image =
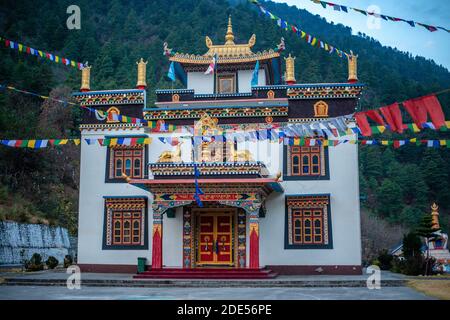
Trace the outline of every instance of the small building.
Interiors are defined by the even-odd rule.
[[[257,40],[255,34],[245,44],[236,44],[230,17],[224,44],[215,44],[206,36],[207,52],[203,55],[175,53],[165,45],[165,51],[176,75],[185,88],[156,90],[156,102],[149,106],[146,100],[145,61],[139,61],[137,88],[91,91],[89,79],[91,68],[83,69],[82,88],[73,95],[80,104],[98,110],[148,120],[156,126],[146,126],[141,123],[123,123],[100,112],[86,113],[80,126],[82,137],[79,212],[78,262],[82,270],[101,272],[136,272],[137,257],[147,257],[149,271],[164,277],[164,270],[190,271],[215,267],[225,273],[252,269],[257,273],[264,267],[280,274],[361,274],[361,242],[357,145],[349,143],[330,148],[324,144],[288,146],[275,139],[232,140],[207,138],[216,132],[252,130],[267,135],[267,129],[288,123],[304,123],[351,114],[356,110],[363,85],[356,81],[356,55],[349,58],[349,80],[342,83],[296,84],[294,57],[282,57],[284,41],[275,48],[256,53],[251,50]],[[87,144],[86,139],[109,139],[109,145]],[[204,74],[214,58],[217,62],[212,73]],[[257,84],[251,82],[257,72]],[[356,139],[352,134],[343,138]],[[172,126],[181,130],[166,130]]]

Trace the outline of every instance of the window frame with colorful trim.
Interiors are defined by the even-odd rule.
[[[286,195],[285,200],[285,249],[333,249],[331,211],[331,206],[330,204],[331,198],[329,194],[319,194],[315,195]],[[310,240],[306,241],[305,221],[311,221],[310,228]],[[320,222],[318,226],[315,225],[316,222]],[[318,228],[321,232],[316,232]]]
[[[144,250],[148,249],[148,198],[145,196],[104,196],[104,218],[103,239],[102,250]],[[129,222],[129,232],[126,236],[124,233],[125,229],[124,225]],[[135,226],[138,222],[138,233],[135,235]],[[124,240],[129,234],[129,241]],[[119,228],[115,227],[119,222]],[[115,234],[118,230],[120,234]],[[115,239],[119,237],[119,242]],[[125,214],[129,214],[128,218]],[[139,239],[135,240],[136,236]]]
[[[126,181],[122,176],[123,173],[127,174],[126,173],[125,161],[126,155],[121,155],[122,159],[117,159],[115,153],[120,151],[121,148],[124,152],[128,151],[132,151],[133,154],[129,156],[130,163],[129,174],[126,175],[131,178],[136,179],[140,179],[145,178],[148,174],[148,145],[141,144],[134,146],[123,146],[125,145],[109,146],[107,147],[105,181],[107,183],[126,183]],[[109,139],[116,138],[146,138],[147,136],[142,135],[140,136],[124,136],[104,137]],[[135,161],[139,159],[140,157],[140,175],[136,174]],[[117,170],[116,165],[118,160],[121,160],[121,168],[120,175],[117,175]],[[141,150],[141,154],[139,157],[134,155],[134,151]]]
[[[310,146],[289,146],[285,145],[283,148],[283,180],[330,180],[329,165],[329,148],[322,145]],[[317,172],[307,174],[302,172],[306,166],[310,172],[313,166],[317,166]],[[302,150],[307,148],[309,149],[314,148],[319,148],[319,151],[308,151],[307,154],[302,155]],[[319,163],[313,164],[311,158],[316,155]],[[298,158],[298,165],[293,164],[293,159],[296,155]],[[309,161],[305,167],[303,161],[303,160],[306,155]],[[298,173],[294,174],[293,171],[294,166],[298,166]],[[296,149],[298,150],[294,156],[292,150]]]

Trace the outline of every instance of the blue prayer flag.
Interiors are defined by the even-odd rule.
[[[251,83],[251,86],[258,86],[259,67],[260,65],[258,60],[255,65],[255,67],[253,71]]]
[[[171,78],[171,81],[176,81],[175,71],[174,62],[172,61],[170,65],[169,70],[167,75],[170,80]]]

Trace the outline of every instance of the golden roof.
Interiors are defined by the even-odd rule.
[[[273,50],[266,50],[262,52],[253,53],[251,49],[256,44],[256,36],[254,33],[246,44],[235,44],[234,40],[234,36],[232,28],[231,15],[228,20],[228,24],[225,39],[225,43],[222,45],[214,45],[211,39],[207,35],[205,39],[206,45],[209,50],[203,55],[176,53],[168,59],[174,61],[182,63],[201,64],[209,64],[216,53],[218,57],[218,63],[232,63],[253,62],[259,60],[264,60],[279,57],[280,53]]]

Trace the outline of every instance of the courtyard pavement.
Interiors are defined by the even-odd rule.
[[[431,300],[432,298],[407,287],[383,287],[378,290],[371,290],[362,287],[352,288],[345,287],[323,288],[172,288],[141,288],[119,287],[93,287],[83,286],[79,289],[70,290],[62,286],[13,286],[1,285],[0,290],[0,300],[117,300],[242,300]]]
[[[153,279],[149,281],[145,280],[133,280],[131,274],[81,273],[81,289],[67,289],[66,282],[68,275],[64,269],[28,273],[14,272],[6,272],[0,273],[0,300],[86,300],[200,300],[276,300],[280,299],[293,300],[421,300],[434,299],[405,286],[404,280],[409,278],[402,275],[383,271],[381,289],[369,290],[365,285],[368,275],[338,276],[332,275],[292,276],[279,276],[275,279],[255,280],[234,280],[235,286],[229,286],[230,280],[174,280]]]

